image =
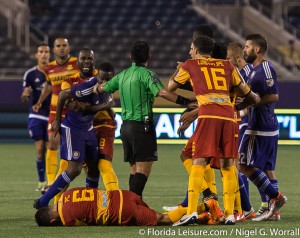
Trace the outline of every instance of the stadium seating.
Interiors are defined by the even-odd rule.
[[[95,1],[91,0],[79,1],[75,3],[71,0],[62,1],[56,0],[48,1],[48,10],[44,14],[41,12],[34,12],[31,17],[31,22],[49,34],[51,40],[58,36],[64,36],[68,38],[70,42],[73,56],[81,47],[90,47],[96,52],[97,62],[104,61],[111,61],[115,66],[117,71],[129,65],[128,55],[131,44],[137,40],[146,40],[150,45],[152,49],[152,59],[149,67],[168,74],[176,67],[176,61],[187,59],[188,55],[192,29],[197,24],[205,23],[205,20],[197,15],[194,11],[189,8],[190,0],[174,1],[165,1],[161,0],[147,1],[148,0],[135,1],[131,0],[125,1],[112,0],[108,1]]]

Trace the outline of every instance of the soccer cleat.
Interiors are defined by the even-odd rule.
[[[224,219],[224,225],[235,225],[235,220],[234,215],[230,215]]]
[[[266,211],[262,214],[252,219],[252,221],[263,221],[267,220],[269,215],[269,211],[268,210]]]
[[[281,207],[287,203],[287,199],[285,195],[284,197],[280,192],[277,197],[270,200],[269,204],[269,208],[270,210],[268,214],[267,219],[271,218],[276,212],[280,210]]]
[[[41,191],[42,188],[47,185],[47,182],[45,181],[43,182],[38,182],[37,189],[36,187],[35,191]]]
[[[182,226],[196,223],[198,218],[198,216],[197,212],[193,212],[193,213],[189,215],[185,215],[178,221],[173,224],[173,226]]]
[[[254,208],[252,207],[250,211],[246,212],[245,210],[244,213],[246,219],[251,219],[255,217],[256,215]]]
[[[256,215],[257,217],[262,215],[264,213],[269,210],[268,207],[269,206],[261,206],[257,212],[256,211]]]
[[[209,206],[209,213],[210,213],[213,220],[215,221],[219,221],[219,220],[223,215],[223,214],[220,210],[220,208],[218,202],[214,199],[212,198],[208,200],[207,199],[205,203]]]
[[[44,185],[40,190],[42,194],[42,195],[46,193],[49,189],[51,185]]]
[[[280,211],[277,212],[271,217],[266,220],[268,221],[280,221],[281,219],[280,215]]]
[[[243,222],[247,219],[246,218],[244,214],[240,214],[236,212],[234,212],[234,217],[235,223],[242,222]]]
[[[33,207],[36,209],[40,209],[41,207],[39,203],[39,199],[35,199],[37,200],[34,200]]]
[[[179,208],[180,208],[184,207],[181,205],[177,205],[179,206],[163,206],[163,210],[167,212],[169,212],[175,210]]]

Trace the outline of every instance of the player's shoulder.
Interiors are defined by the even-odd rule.
[[[75,57],[73,57],[71,56],[68,61],[70,63],[77,62],[77,58]]]
[[[24,76],[25,77],[31,74],[36,72],[37,69],[38,71],[37,66],[34,66],[25,71]]]

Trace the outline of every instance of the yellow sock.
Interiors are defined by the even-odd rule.
[[[241,199],[240,195],[239,184],[237,184],[237,190],[235,191],[234,210],[235,210],[240,214],[244,213],[243,212],[241,205]],[[238,173],[237,169],[235,169],[235,173],[237,181],[238,181]]]
[[[170,212],[165,213],[169,216],[170,219],[173,223],[178,221],[180,219],[186,214],[187,210],[187,208],[186,207],[183,207],[176,209]]]
[[[221,168],[221,170],[223,178],[223,196],[224,212],[224,216],[227,217],[233,214],[234,206],[235,193],[237,190],[238,182],[235,174],[236,170],[236,167],[234,166],[229,166],[231,167]]]
[[[202,187],[201,192],[202,192],[209,187],[208,186],[208,185],[205,179],[205,177],[202,183]]]
[[[189,177],[188,194],[188,207],[187,214],[189,215],[196,211],[197,211],[197,209],[198,201],[204,179],[204,172],[205,168],[203,166],[197,165],[193,165],[191,169],[191,173]]]
[[[183,163],[183,167],[184,166],[188,174],[190,175],[192,166],[193,164],[193,160],[190,158],[186,159]]]
[[[68,161],[64,159],[61,159],[60,162],[59,169],[56,175],[55,179],[63,172],[66,170],[67,170],[68,166]]]
[[[59,169],[55,179],[63,172],[68,168],[68,161],[63,159],[61,159],[60,162]],[[54,204],[56,204],[60,198],[62,193],[68,188],[66,186],[66,188],[57,194],[54,198]]]
[[[208,187],[211,191],[212,192],[216,194],[217,194],[217,190],[216,185],[214,169],[211,168],[209,164],[208,164],[205,169],[204,175],[205,179],[206,182]]]
[[[118,179],[112,166],[112,163],[109,161],[104,159],[100,159],[98,164],[98,168],[101,174],[103,181],[105,187],[107,191],[117,190],[119,189],[118,184]]]
[[[50,185],[55,181],[57,168],[58,167],[57,156],[57,150],[53,150],[47,149],[46,156],[46,160],[45,158],[46,164],[46,173],[48,184],[49,185]]]
[[[58,202],[61,197],[62,193],[66,191],[69,186],[69,183],[66,187],[57,194],[55,195],[54,200],[54,205],[58,203]]]

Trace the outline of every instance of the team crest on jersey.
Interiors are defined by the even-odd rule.
[[[82,95],[81,96],[81,91],[76,91],[75,94],[77,97],[81,97]]]
[[[73,151],[73,157],[72,155],[73,159],[78,159],[80,156],[80,152],[78,151]]]
[[[274,84],[274,79],[267,79],[266,82],[268,87],[272,87]]]
[[[254,77],[256,72],[254,71],[253,71],[250,76],[249,78],[252,79]]]
[[[73,66],[72,65],[68,65],[67,68],[67,70],[72,70],[73,68]]]

